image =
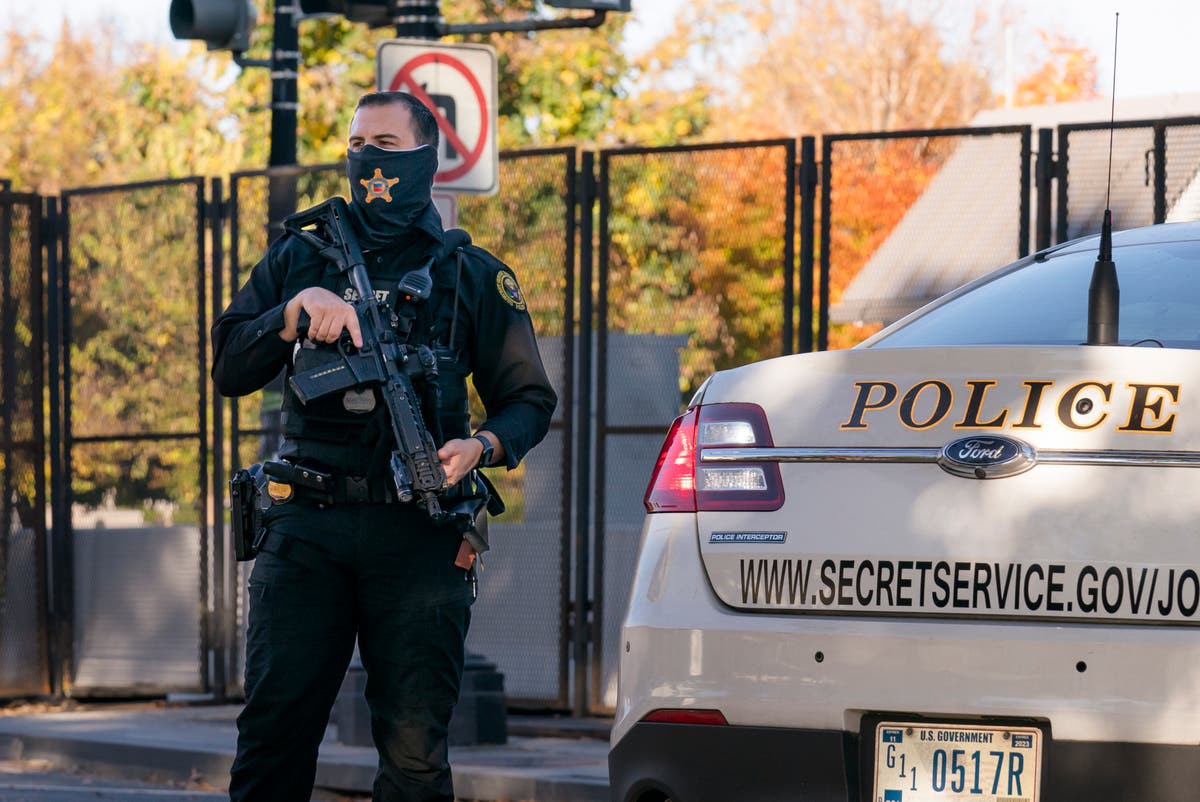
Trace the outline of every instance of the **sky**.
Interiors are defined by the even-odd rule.
[[[1116,99],[1200,91],[1200,70],[1190,58],[1200,26],[1200,0],[1007,0],[1009,6],[1023,14],[1023,26],[1029,36],[1039,29],[1061,30],[1098,54],[1100,91],[1107,96],[1112,86],[1114,12],[1120,12]],[[86,27],[104,19],[112,21],[125,39],[175,45],[168,23],[169,0],[0,0],[0,29],[15,20],[20,24],[33,23],[42,33],[53,34],[68,11],[73,22]],[[687,0],[633,0],[633,16],[626,36],[632,51],[645,48],[669,29],[670,21]],[[1013,70],[1019,75],[1026,71],[1018,63]],[[941,0],[955,6],[964,0]]]

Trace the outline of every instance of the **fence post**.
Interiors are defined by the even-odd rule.
[[[45,214],[40,228],[47,258],[47,305],[50,464],[51,482],[50,574],[51,586],[49,619],[53,624],[49,634],[51,685],[54,695],[63,696],[68,692],[73,680],[74,577],[67,467],[65,461],[65,411],[63,397],[64,298],[63,291],[63,270],[60,258],[61,223],[58,197],[45,198]]]
[[[588,673],[591,633],[588,626],[589,600],[592,436],[593,397],[592,393],[593,311],[592,296],[594,252],[593,245],[594,230],[593,215],[597,193],[594,152],[584,151],[582,155],[578,212],[580,220],[579,342],[578,379],[576,513],[574,543],[575,575],[575,592],[571,608],[574,673],[573,714],[582,717],[588,713]]]
[[[1035,174],[1037,205],[1035,250],[1040,251],[1051,246],[1052,222],[1051,212],[1052,200],[1052,187],[1054,179],[1055,163],[1053,151],[1053,128],[1038,128],[1038,147]]]
[[[210,645],[212,651],[213,669],[211,680],[214,701],[225,701],[229,674],[228,657],[229,653],[228,644],[233,630],[229,589],[235,584],[228,581],[228,557],[225,551],[224,501],[225,457],[224,401],[214,386],[211,399],[212,445],[211,495],[213,552],[213,614],[211,620]],[[206,207],[211,239],[211,319],[214,323],[223,310],[224,222],[225,207],[222,180],[218,177],[211,179],[209,201]],[[207,377],[201,377],[201,381],[207,381]]]
[[[1156,225],[1166,222],[1166,173],[1167,169],[1166,140],[1166,124],[1160,121],[1154,124],[1153,146],[1155,163],[1154,170],[1153,205],[1153,221]]]
[[[816,156],[814,136],[803,136],[801,140],[801,149],[799,169],[800,215],[799,294],[798,352],[805,353],[813,351],[813,286],[816,230],[815,229],[817,189],[819,171]]]
[[[830,251],[832,196],[832,140],[828,137],[824,137],[822,143],[822,157],[820,165],[821,181],[821,220],[820,224],[821,238],[818,312],[817,350],[823,351],[828,349],[829,308]]]
[[[1019,208],[1019,232],[1018,255],[1022,259],[1029,254],[1030,240],[1031,140],[1032,130],[1030,126],[1025,126],[1021,133],[1021,162]]]
[[[566,708],[571,706],[571,657],[573,645],[570,635],[571,592],[573,563],[572,547],[575,541],[574,509],[587,494],[576,478],[576,472],[580,446],[580,432],[591,431],[582,418],[581,411],[587,408],[579,396],[579,360],[585,342],[578,328],[577,303],[584,286],[576,269],[581,228],[581,200],[584,191],[579,162],[579,148],[570,147],[565,164],[565,250],[563,264],[565,280],[563,291],[563,357],[565,366],[563,388],[566,401],[561,413],[563,429],[562,476],[572,480],[561,487],[561,542],[559,647],[558,708]]]
[[[212,535],[210,465],[208,374],[208,334],[206,301],[208,292],[207,271],[207,250],[205,240],[208,212],[203,178],[198,178],[195,187],[196,197],[195,208],[196,274],[195,297],[197,317],[196,326],[196,357],[198,396],[196,409],[199,459],[197,479],[199,483],[198,501],[200,598],[201,619],[200,624],[199,675],[201,688],[208,692],[212,684],[210,658],[215,610],[212,616],[209,611],[210,578],[213,568],[209,563],[209,548]]]

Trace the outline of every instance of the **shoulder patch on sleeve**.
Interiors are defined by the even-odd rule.
[[[526,303],[514,275],[506,270],[499,270],[496,275],[496,284],[497,290],[505,302],[519,311],[526,311]]]

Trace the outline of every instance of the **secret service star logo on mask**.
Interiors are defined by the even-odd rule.
[[[367,192],[363,203],[368,203],[377,198],[389,203],[391,202],[390,188],[399,182],[399,178],[387,178],[383,176],[380,168],[375,168],[374,175],[368,179],[362,179],[358,182],[363,185]]]

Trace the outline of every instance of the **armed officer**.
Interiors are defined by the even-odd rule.
[[[463,527],[433,521],[427,508],[398,501],[387,458],[397,445],[378,386],[355,387],[303,403],[285,382],[280,459],[265,489],[267,496],[251,579],[245,674],[246,704],[238,720],[238,750],[231,772],[231,800],[307,800],[312,792],[318,748],[356,642],[367,677],[366,694],[379,761],[373,800],[453,800],[446,731],[460,688],[472,601],[477,538],[464,538]],[[402,91],[364,94],[356,106],[348,141],[349,214],[375,294],[388,309],[399,341],[432,349],[437,365],[413,382],[446,479],[445,508],[474,491],[473,468],[503,464],[510,470],[545,436],[557,400],[539,356],[525,300],[513,272],[459,230],[444,231],[431,197],[439,147],[436,119],[423,104]],[[285,233],[270,249],[213,327],[214,380],[220,393],[235,397],[259,390],[285,368],[290,376],[339,359],[341,352],[364,345],[348,276],[301,237]],[[433,279],[432,295],[419,304],[396,290],[406,273],[428,268]],[[469,374],[487,413],[483,425],[471,433],[466,381]]]

